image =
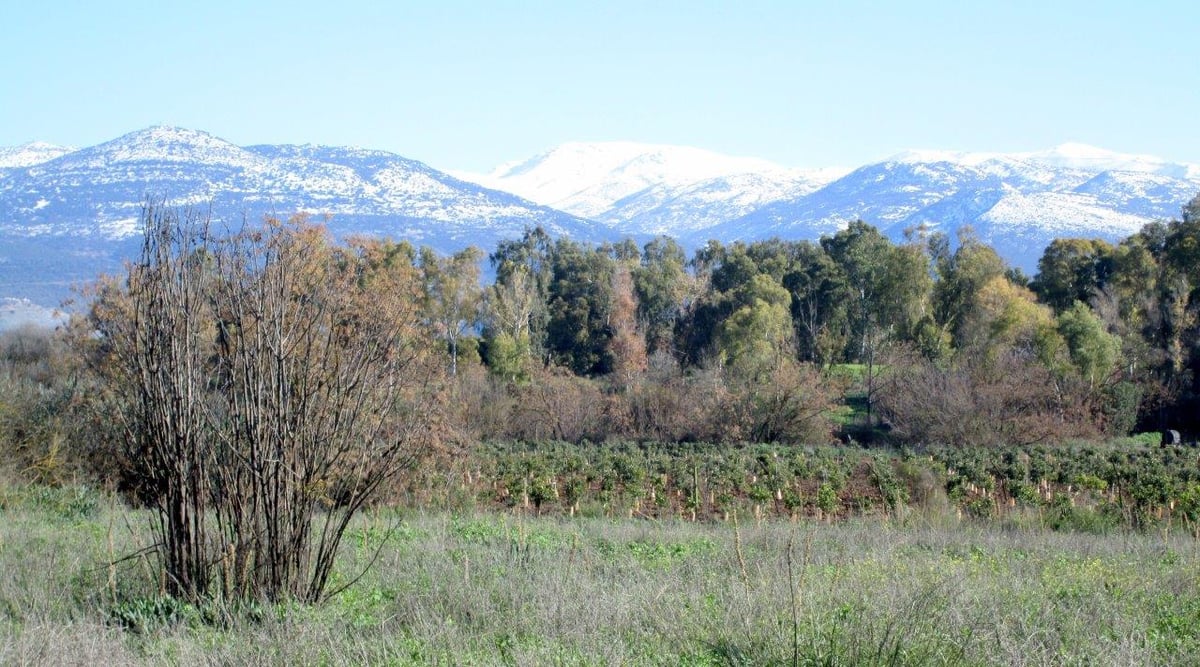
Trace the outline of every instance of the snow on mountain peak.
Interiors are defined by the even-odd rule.
[[[1036,176],[1029,170],[1046,169],[1094,174],[1112,171],[1147,173],[1178,179],[1196,179],[1200,174],[1200,165],[1174,163],[1149,155],[1124,154],[1081,143],[1068,142],[1047,150],[1028,152],[1000,153],[996,152],[968,152],[912,149],[890,157],[884,163],[918,164],[947,163],[970,168],[979,168],[990,171],[1002,170],[996,173],[1010,173],[1014,170],[1027,172],[1035,180],[1044,180],[1047,174]]]
[[[1066,142],[1044,152],[1047,154],[1059,156],[1065,159],[1088,160],[1101,160],[1110,159],[1121,156],[1116,152],[1086,144],[1075,142]]]
[[[41,143],[0,150],[0,269],[24,260],[28,269],[0,271],[0,286],[37,275],[50,251],[38,243],[117,243],[131,234],[146,192],[178,204],[208,204],[218,211],[329,211],[342,232],[402,235],[446,249],[465,243],[487,244],[534,224],[587,241],[609,240],[620,234],[669,234],[688,244],[717,239],[816,238],[860,217],[897,239],[912,225],[929,224],[947,232],[969,223],[1010,261],[1031,269],[1046,242],[1055,235],[1097,235],[1116,240],[1149,220],[1169,218],[1200,189],[1200,167],[1069,143],[1045,151],[1017,153],[912,150],[857,169],[799,170],[759,159],[729,156],[697,148],[618,141],[566,143],[528,159],[502,165],[488,174],[447,174],[390,152],[309,144],[238,146],[204,132],[160,125],[77,151]],[[483,188],[505,191],[560,210],[536,207],[517,197]]]
[[[1135,233],[1146,222],[1144,218],[1108,208],[1091,196],[1077,193],[1044,192],[1027,195],[1009,191],[994,206],[980,217],[980,221],[1002,227],[1034,226],[1058,236],[1096,235],[1110,237],[1122,237]]]
[[[142,162],[154,162],[241,166],[256,166],[262,163],[262,158],[247,150],[205,132],[169,126],[155,126],[126,134],[113,140],[75,153],[71,157],[89,166],[99,166],[107,164]]]
[[[1147,155],[1125,154],[1080,143],[1065,143],[1048,150],[1014,155],[1016,157],[1040,164],[1060,168],[1066,168],[1097,173],[1108,171],[1122,171],[1158,174],[1175,178],[1187,178],[1190,171],[1195,171],[1194,165],[1172,163],[1157,157]]]
[[[0,168],[22,168],[34,166],[62,156],[73,151],[72,148],[41,142],[32,142],[12,147],[0,147]]]
[[[174,206],[200,208],[218,224],[234,225],[266,215],[283,216],[302,211],[317,215],[330,214],[329,230],[340,237],[353,234],[399,237],[449,252],[471,243],[490,247],[503,238],[517,237],[525,227],[541,226],[551,234],[606,241],[616,236],[601,225],[454,179],[421,163],[388,152],[325,146],[238,146],[204,132],[171,127],[151,127],[31,167],[0,169],[0,294],[61,300],[70,282],[91,279],[99,272],[117,270],[129,252],[147,196]]]
[[[709,180],[747,174],[787,174],[795,171],[765,160],[729,156],[698,148],[619,141],[604,142],[568,142],[526,160],[501,165],[487,175],[459,173],[460,178],[498,189],[506,190],[536,202],[587,217],[599,217],[617,202],[652,187],[679,188]]]
[[[949,151],[925,149],[911,149],[892,156],[884,161],[907,164],[930,163],[949,163],[970,166],[976,166],[998,158],[1002,154],[986,152],[975,152]]]

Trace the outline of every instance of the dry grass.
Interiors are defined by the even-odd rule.
[[[388,513],[365,517],[351,531],[337,568],[344,583],[381,548],[373,569],[326,606],[196,607],[161,599],[151,569],[137,559],[124,561],[111,582],[107,567],[110,527],[116,553],[130,553],[148,538],[144,517],[92,494],[32,492],[0,499],[0,664],[694,664],[1001,664],[1185,664],[1200,652],[1200,558],[1194,541],[1181,535],[1125,533],[1107,536],[987,529],[969,525],[867,522],[829,525],[770,522],[729,525],[531,518],[509,515],[408,515]]]

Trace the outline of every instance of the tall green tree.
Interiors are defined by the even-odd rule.
[[[717,337],[720,353],[730,368],[743,377],[760,377],[792,356],[792,328],[789,310],[791,301],[790,293],[769,275],[758,274],[739,289],[735,299],[737,307],[720,325]]]
[[[927,315],[930,286],[929,263],[922,248],[915,244],[896,246],[876,228],[860,220],[851,223],[842,231],[821,240],[821,246],[844,277],[847,319],[851,336],[847,357],[865,365],[868,422],[872,419],[874,396],[877,388],[878,354],[892,341],[914,339],[920,329],[919,325]]]
[[[1072,307],[1059,314],[1057,321],[1057,327],[1067,346],[1070,358],[1076,370],[1092,390],[1103,382],[1116,367],[1121,347],[1119,339],[1106,331],[1102,322],[1086,304],[1076,300]]]
[[[555,245],[553,260],[553,277],[550,281],[546,345],[553,360],[580,375],[604,375],[612,370],[608,344],[612,331],[609,320],[615,262],[609,253],[561,238]]]
[[[858,219],[833,236],[823,238],[820,243],[830,257],[836,262],[845,276],[849,297],[848,312],[853,338],[853,359],[866,362],[874,356],[880,337],[881,294],[892,244],[878,229]]]
[[[545,350],[545,338],[549,315],[548,308],[550,284],[553,278],[555,246],[554,241],[544,229],[540,227],[527,228],[520,239],[501,241],[494,252],[489,256],[489,260],[496,273],[495,284],[507,290],[516,279],[521,281],[520,291],[531,290],[534,296],[534,308],[529,311],[528,336],[530,350],[539,355]],[[514,273],[522,273],[521,278],[515,278]]]
[[[480,319],[483,291],[480,283],[479,264],[483,256],[482,251],[472,246],[447,257],[440,257],[431,248],[422,248],[420,261],[424,291],[424,310],[434,330],[434,335],[446,343],[450,359],[451,376],[458,376],[459,342],[465,334],[475,328]]]
[[[728,249],[716,241],[709,241],[706,245],[696,251],[690,263],[693,270],[697,286],[694,300],[688,304],[680,320],[677,336],[683,361],[691,365],[699,365],[710,359],[716,352],[716,336],[721,323],[733,310],[732,290],[757,273],[757,268],[738,245]],[[730,264],[730,255],[736,255],[736,259]]]
[[[1053,240],[1045,250],[1038,264],[1038,274],[1030,285],[1041,301],[1059,312],[1072,308],[1075,301],[1089,302],[1107,283],[1113,272],[1113,247],[1105,241],[1097,239],[1062,238]]]
[[[846,349],[849,335],[847,309],[851,296],[845,274],[821,246],[810,242],[803,242],[798,245],[796,262],[784,277],[783,283],[792,295],[791,312],[797,336],[798,352],[801,358],[820,364],[828,364],[839,360]]]
[[[976,308],[980,292],[992,280],[1005,274],[1005,263],[993,249],[979,240],[969,228],[959,230],[958,247],[951,253],[948,237],[944,234],[934,234],[929,241],[931,259],[937,278],[932,294],[933,320],[951,340],[954,347],[960,349],[969,346],[965,326],[966,320]]]
[[[492,373],[511,382],[527,380],[530,374],[535,356],[533,338],[533,328],[537,313],[545,312],[545,305],[541,300],[536,283],[527,266],[519,265],[512,268],[504,282],[498,280],[486,290],[483,313],[488,366]]]
[[[690,278],[686,270],[686,256],[682,248],[672,238],[660,236],[646,243],[641,256],[641,264],[631,271],[638,305],[638,318],[643,323],[648,351],[671,350],[675,327],[684,307],[684,300],[689,288]]]
[[[877,319],[889,330],[889,335],[899,340],[915,340],[919,326],[930,314],[930,301],[933,281],[929,271],[929,260],[922,247],[912,242],[892,247],[888,250],[879,288],[880,296]]]

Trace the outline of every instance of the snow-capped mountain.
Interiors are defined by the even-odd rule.
[[[361,233],[402,238],[448,251],[474,244],[490,250],[499,239],[519,236],[526,227],[540,225],[551,233],[596,243],[624,236],[672,235],[693,248],[707,240],[818,239],[861,217],[899,241],[911,227],[953,233],[968,224],[1011,263],[1032,273],[1046,243],[1063,235],[1122,239],[1150,221],[1174,217],[1200,189],[1200,166],[1112,152],[1075,143],[1026,153],[970,153],[911,151],[853,169],[796,170],[753,158],[731,157],[693,148],[620,142],[567,144],[526,160],[507,164],[486,175],[450,174],[385,151],[309,145],[235,145],[204,132],[157,126],[80,150],[38,143],[0,150],[0,297],[28,297],[50,306],[66,295],[69,283],[90,279],[135,254],[139,212],[147,196],[166,199],[172,205],[196,205],[231,225],[266,214],[285,216],[298,211],[332,215],[329,226],[337,234]]]
[[[464,233],[475,235],[485,228],[499,233],[520,232],[526,224],[544,224],[552,233],[594,233],[596,225],[514,197],[467,183],[412,160],[380,151],[312,146],[238,146],[203,132],[157,126],[6,174],[0,206],[0,232],[29,236],[60,233],[121,238],[135,233],[136,218],[147,196],[161,197],[176,205],[212,204],[220,217],[303,211],[333,215],[334,229],[356,227],[355,231],[402,232],[418,243],[428,238],[454,242]]]
[[[636,235],[670,234],[676,236],[713,226],[742,215],[782,197],[811,192],[847,172],[842,169],[807,170],[791,169],[760,159],[728,156],[697,148],[624,142],[571,142],[528,159],[499,166],[487,175],[456,173],[459,177],[493,188],[509,191],[536,202],[606,223],[624,233]]]
[[[696,148],[642,144],[631,142],[570,142],[527,160],[501,165],[487,175],[457,174],[461,177],[514,193],[540,203],[590,218],[598,218],[616,202],[652,186],[674,187],[736,173],[757,173],[781,169],[775,165],[762,160],[729,157]]]
[[[13,147],[0,147],[0,169],[5,169],[27,167],[42,163],[71,152],[75,149],[42,142],[33,142]]]
[[[637,235],[664,235],[677,236],[693,234],[715,226],[726,220],[735,219],[782,198],[813,192],[842,173],[840,169],[803,172],[798,170],[736,173],[676,186],[654,185],[615,202],[598,219],[625,233]]]
[[[31,326],[45,328],[52,328],[65,322],[68,316],[61,310],[38,305],[27,299],[6,298],[0,297],[0,333],[26,326]]]
[[[1151,174],[1178,179],[1200,179],[1200,165],[1171,163],[1155,156],[1122,154],[1078,143],[1066,143],[1046,151],[1013,154],[1015,158],[1038,164],[1067,169],[1074,169],[1087,172],[1129,172]]]
[[[748,214],[691,235],[692,244],[706,238],[751,240],[775,236],[786,238],[815,238],[835,231],[853,219],[862,219],[885,230],[893,239],[903,238],[905,230],[918,227],[953,233],[962,225],[971,225],[981,239],[993,245],[1010,263],[1032,272],[1045,246],[1056,237],[1079,236],[1118,240],[1137,231],[1145,223],[1177,216],[1182,205],[1200,192],[1200,169],[1195,165],[1177,164],[1146,156],[1125,155],[1077,144],[1066,144],[1050,150],[1030,153],[957,153],[915,150],[858,169],[811,193],[803,193],[773,201]]]
[[[855,169],[795,170],[753,158],[735,158],[690,148],[613,142],[566,144],[529,159],[503,165],[486,175],[460,174],[463,178],[514,192],[529,199],[601,221],[621,233],[633,235],[669,234],[694,247],[708,240],[753,240],[776,236],[791,239],[816,239],[861,218],[901,240],[906,229],[920,226],[953,234],[962,225],[972,225],[980,237],[996,245],[1010,262],[1032,272],[1044,246],[1056,236],[1075,235],[1120,239],[1152,220],[1172,217],[1200,188],[1200,166],[1173,163],[1151,156],[1123,154],[1071,142],[1045,151],[1017,153],[971,153],[924,150],[910,151]]]
[[[330,215],[329,228],[336,234],[361,233],[402,238],[447,251],[474,243],[490,249],[499,239],[519,236],[526,227],[541,225],[550,232],[588,239],[607,238],[608,227],[459,179],[415,161],[381,151],[314,146],[237,146],[207,133],[171,127],[156,127],[138,131],[99,145],[56,155],[54,146],[36,150],[24,147],[6,152],[19,167],[0,170],[0,296],[47,298],[64,296],[69,282],[92,279],[98,271],[119,269],[121,259],[132,257],[140,210],[147,197],[162,198],[170,204],[210,209],[216,220],[233,226],[269,214],[287,216],[298,211]]]

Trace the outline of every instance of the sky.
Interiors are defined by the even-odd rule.
[[[760,157],[793,167],[856,166],[909,149],[1024,152],[1072,141],[1186,162],[1200,162],[1200,39],[1200,2],[1129,1],[783,2],[626,1],[360,2],[353,1],[37,2],[6,0],[0,4],[0,147],[37,140],[73,146],[93,145],[151,125],[166,124],[202,130],[238,144],[311,143],[386,149],[442,169],[486,171],[503,162],[523,159],[567,141],[621,140],[693,146],[733,155]]]

